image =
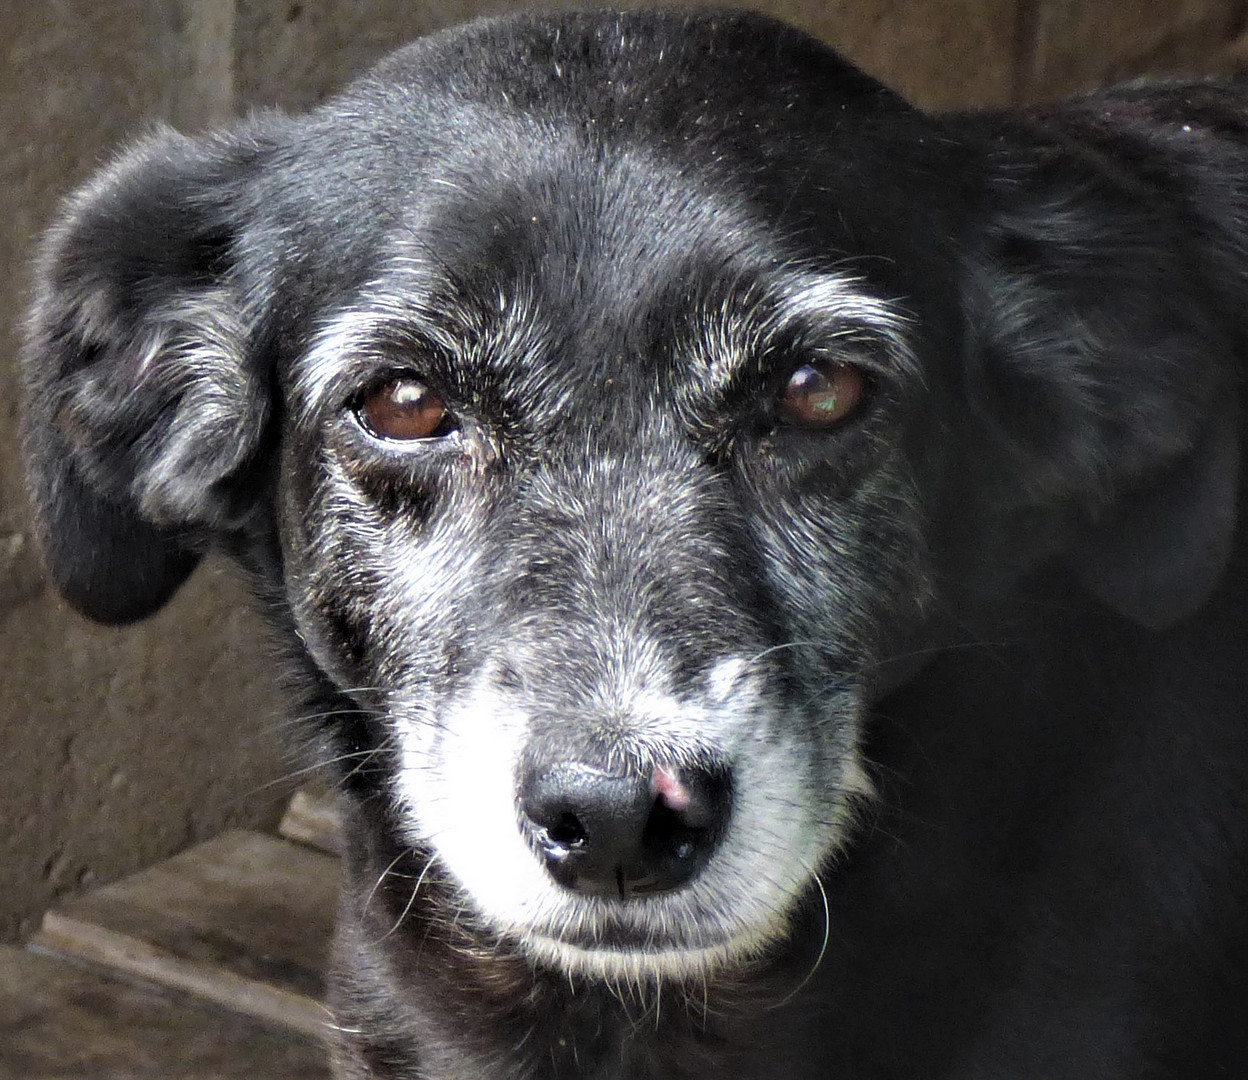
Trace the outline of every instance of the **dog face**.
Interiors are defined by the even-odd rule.
[[[690,185],[652,160],[592,171],[576,147],[556,165],[527,166],[513,189],[501,175],[481,176],[466,205],[460,183],[397,234],[379,272],[326,317],[292,367],[282,520],[289,599],[310,652],[340,686],[375,688],[360,695],[393,724],[398,752],[394,789],[414,845],[430,847],[484,917],[545,957],[574,968],[685,971],[752,949],[783,926],[783,916],[843,834],[848,799],[864,787],[856,760],[857,722],[881,608],[921,587],[910,482],[903,458],[879,433],[899,417],[916,374],[901,312],[859,278],[779,252],[766,227],[734,206],[696,205]],[[567,767],[641,780],[645,805],[679,810],[653,853],[615,861],[607,881],[555,879],[526,810],[526,788]],[[667,862],[680,842],[693,844],[691,878]],[[678,818],[692,797],[707,820],[686,834]],[[587,820],[571,792],[558,816]],[[680,785],[663,796],[664,774]]]
[[[490,111],[489,138],[439,144],[397,193],[386,193],[394,220],[359,286],[338,292],[291,363],[284,390],[290,413],[279,494],[288,595],[302,636],[322,670],[385,718],[396,748],[392,791],[410,844],[435,855],[472,910],[541,959],[598,975],[687,974],[751,953],[783,930],[788,913],[844,834],[850,800],[865,790],[856,750],[865,676],[877,654],[881,614],[924,590],[911,473],[887,429],[902,426],[918,377],[904,310],[882,284],[840,267],[845,237],[815,221],[785,237],[782,211],[795,223],[813,215],[787,191],[783,209],[757,202],[729,178],[746,167],[692,164],[626,134],[606,157],[563,123]],[[613,841],[603,866],[593,855],[598,799],[650,838]],[[481,124],[475,99],[446,119],[457,133]]]
[[[1000,150],[1001,132],[926,118],[807,38],[750,15],[528,18],[476,25],[407,49],[307,118],[264,117],[200,142],[163,134],[133,149],[73,201],[45,252],[28,350],[27,441],[50,561],[68,595],[94,617],[123,622],[162,604],[210,543],[236,554],[316,691],[354,712],[331,723],[327,752],[368,768],[369,795],[385,798],[396,842],[429,858],[429,884],[473,931],[569,973],[618,979],[693,978],[767,952],[812,893],[870,788],[860,753],[866,708],[960,623],[1039,566],[1061,561],[1093,592],[1141,621],[1164,622],[1197,605],[1220,571],[1233,522],[1234,424],[1223,400],[1230,330],[1189,303],[1187,222],[1152,217],[1080,162],[1058,170],[1040,152]],[[1181,541],[1151,509],[1184,521]],[[1113,234],[1112,254],[1088,240]]]

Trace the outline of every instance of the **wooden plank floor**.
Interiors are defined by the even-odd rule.
[[[101,970],[77,966],[65,960],[12,948],[0,948],[0,1077],[4,1080],[230,1080],[320,1080],[329,1076],[323,1049],[315,1040],[150,984],[122,979]]]
[[[332,930],[338,874],[333,808],[322,798],[300,794],[282,828],[302,842],[250,832],[230,832],[147,870],[70,900],[48,912],[28,951],[0,947],[0,1080],[205,1078],[262,1080],[328,1076],[320,1037],[328,1016],[321,1003],[322,975]]]

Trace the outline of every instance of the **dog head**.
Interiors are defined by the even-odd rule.
[[[74,198],[45,246],[28,340],[25,436],[44,545],[64,593],[93,618],[124,623],[162,605],[212,544],[236,554],[313,677],[365,717],[363,742],[401,843],[432,858],[432,878],[470,925],[564,971],[613,977],[692,976],[754,956],[776,941],[848,834],[855,802],[870,793],[860,750],[865,708],[962,622],[1043,566],[1063,565],[1094,594],[1137,620],[1159,625],[1191,611],[1218,578],[1232,526],[1235,447],[1227,326],[1208,313],[1212,258],[1194,255],[1186,223],[1086,157],[1054,153],[1030,127],[928,118],[805,36],[752,15],[639,15],[506,19],[443,34],[399,52],[327,105],[302,118],[265,115],[203,140],[161,133],[131,149]]]

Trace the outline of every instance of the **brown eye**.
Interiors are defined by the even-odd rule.
[[[397,441],[411,441],[432,438],[447,434],[455,429],[455,425],[447,410],[443,399],[424,384],[413,378],[401,377],[390,380],[367,393],[356,407],[356,416],[369,432],[381,438]]]
[[[801,366],[793,372],[778,398],[779,414],[785,421],[796,426],[811,429],[830,429],[851,417],[865,396],[866,380],[860,369],[850,364],[820,359]]]

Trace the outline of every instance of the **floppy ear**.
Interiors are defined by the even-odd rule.
[[[1248,153],[1226,133],[1245,130],[1242,109],[1215,87],[1129,88],[991,131],[984,224],[969,275],[968,309],[971,319],[970,388],[996,438],[995,452],[1006,464],[1002,501],[1018,521],[1060,520],[1063,536],[1049,541],[1091,595],[1146,626],[1162,628],[1192,613],[1207,599],[1221,577],[1234,538],[1239,460],[1239,359],[1244,346],[1242,284],[1247,267]]]
[[[39,261],[24,353],[24,446],[37,526],[51,574],[68,600],[90,617],[113,624],[143,617],[161,606],[194,569],[204,540],[240,515],[242,478],[260,443],[267,416],[264,379],[251,354],[260,312],[248,310],[237,271],[243,195],[258,147],[254,140],[190,139],[165,131],[134,147],[70,200],[63,217],[49,232]]]

